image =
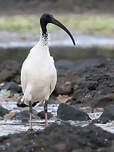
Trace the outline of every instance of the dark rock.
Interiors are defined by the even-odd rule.
[[[63,94],[61,95],[66,95],[71,94],[73,90],[72,85],[73,84],[69,81],[65,81],[64,79],[58,79],[58,82],[57,82],[55,90],[56,94],[56,95]]]
[[[103,113],[99,119],[101,122],[106,122],[114,120],[114,104],[112,104],[104,108],[104,112]]]
[[[73,88],[72,99],[67,102],[70,104],[75,105],[81,103],[85,106],[91,105],[93,107],[104,107],[108,104],[113,103],[114,84],[114,75],[112,67],[111,63],[110,62],[105,64],[104,64],[101,66],[95,66],[95,65],[91,67],[86,67],[86,69],[84,70],[78,71],[78,72],[73,74],[72,79],[74,80],[76,79],[76,75],[80,75],[80,77],[79,81],[73,82],[71,80],[71,83],[73,83]],[[113,65],[114,67],[114,62]],[[75,72],[75,69],[74,70]]]
[[[2,83],[2,82],[10,80],[13,76],[14,75],[13,72],[9,71],[1,71],[0,74],[0,83]]]
[[[20,74],[20,70],[21,66],[19,62],[12,60],[6,60],[8,61],[4,61],[0,66],[0,83],[4,81],[14,80],[16,82],[17,76],[18,78]],[[19,82],[20,81],[17,82],[18,84]],[[16,76],[16,80],[15,78]]]
[[[57,117],[63,120],[76,120],[83,121],[90,120],[89,116],[88,115],[88,114],[81,110],[77,108],[76,108],[73,106],[63,103],[61,103],[58,108],[57,113]]]
[[[18,72],[21,67],[20,68],[20,63],[16,61],[12,60],[7,60],[3,62],[0,66],[0,71],[4,71],[4,70],[13,72],[14,73]]]
[[[88,90],[93,91],[91,90],[96,90],[96,89],[98,85],[99,84],[95,81],[91,81],[87,82],[88,84]]]
[[[59,69],[65,69],[66,70],[72,68],[74,64],[72,61],[64,60],[60,60],[56,62],[56,65],[57,69],[61,70]]]
[[[20,74],[17,73],[13,78],[13,81],[19,84],[21,83],[20,80]]]
[[[92,103],[92,108],[103,107],[104,108],[106,106],[114,103],[114,93],[108,93],[110,94],[101,95],[95,98]]]
[[[49,125],[44,131],[38,132],[40,131],[34,132],[25,132],[17,134],[0,137],[0,141],[2,144],[0,147],[0,151],[11,152],[20,152],[18,151],[25,152],[33,152],[31,151],[38,152],[85,152],[109,152],[113,150],[114,137],[113,134],[111,134],[94,125],[90,125],[86,127],[78,127],[72,126],[68,124],[59,125],[55,124],[51,124],[53,125]]]
[[[41,119],[45,119],[45,113],[46,112],[42,111],[37,114]],[[53,116],[49,111],[48,114],[48,119],[52,118]]]
[[[28,121],[30,118],[29,111],[29,107],[28,110],[24,110],[20,112],[16,112],[12,117],[11,119],[14,120],[21,120],[23,122],[28,122]],[[36,110],[32,109],[32,114],[33,118],[34,118],[38,119],[37,112]]]
[[[23,122],[27,122],[29,119],[29,111],[27,110],[26,110],[19,112],[15,113],[13,117],[10,119],[15,120],[22,120]]]
[[[52,95],[51,95],[48,101],[48,104],[59,104],[59,101],[58,101],[56,96]]]
[[[1,106],[0,107],[0,117],[3,117],[4,115],[9,113],[10,111],[9,110],[4,108]]]
[[[21,87],[16,83],[14,82],[8,82],[4,84],[1,89],[9,90],[14,93],[21,93],[22,91]]]

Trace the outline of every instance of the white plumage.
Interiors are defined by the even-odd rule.
[[[48,100],[50,95],[53,91],[55,87],[57,79],[57,74],[56,69],[54,63],[53,57],[51,56],[50,55],[49,49],[45,41],[41,35],[40,40],[32,49],[31,49],[29,54],[22,66],[21,75],[21,81],[23,93],[24,93],[23,100],[25,104],[29,105],[30,100],[32,104],[35,102],[39,101],[40,103],[46,100]]]
[[[66,27],[61,23],[53,17],[53,15],[45,13],[45,14],[42,15],[40,19],[41,31],[40,41],[30,50],[30,52],[24,62],[22,66],[21,75],[21,82],[22,88],[24,95],[22,99],[25,104],[29,105],[30,119],[30,129],[32,129],[32,104],[39,101],[39,103],[40,103],[44,102],[45,120],[45,126],[49,125],[48,124],[47,117],[47,106],[49,97],[53,91],[55,87],[57,79],[57,74],[56,69],[54,63],[53,57],[50,56],[50,54],[48,46],[48,38],[47,29],[46,27],[48,23],[51,23],[56,25],[63,29],[69,35],[72,40],[72,41],[75,46],[75,42],[73,37]]]

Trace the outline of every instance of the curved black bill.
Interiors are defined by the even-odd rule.
[[[61,28],[69,35],[72,40],[72,41],[75,46],[75,41],[71,33],[70,32],[64,25],[54,18],[53,17],[50,23],[54,24]]]

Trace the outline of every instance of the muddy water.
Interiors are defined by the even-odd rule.
[[[29,127],[29,122],[23,123],[19,120],[14,120],[8,119],[6,120],[1,120],[0,123],[0,136],[11,134],[17,133],[25,131],[27,131]],[[0,106],[1,104],[4,108],[8,108],[7,109],[12,111],[13,112],[18,112],[29,108],[21,108],[17,107],[16,102],[4,102],[0,103]],[[36,130],[40,130],[44,129],[44,124],[45,120],[38,119],[34,119],[36,120],[33,120],[33,129]],[[99,127],[100,127],[109,132],[114,133],[114,124],[112,123],[109,123],[105,124],[94,124]],[[48,111],[51,112],[56,118],[57,114],[58,104],[49,104],[48,107]],[[82,126],[82,127],[87,125],[92,121],[82,122],[76,121],[72,121],[71,124],[77,126]],[[99,118],[102,113],[103,112],[98,112],[96,113],[88,113],[89,117],[90,115],[91,120],[94,119]],[[43,111],[43,106],[41,105],[42,106],[37,106],[33,108],[38,112]],[[49,124],[56,122],[60,124],[62,122],[59,120],[48,120]]]
[[[23,131],[27,131],[29,127],[29,121],[27,124],[27,122],[25,123],[24,121],[24,123],[20,120],[14,120],[9,119],[5,120],[0,120],[0,136],[11,134],[18,133]],[[20,108],[16,106],[17,102],[12,102],[13,101],[9,102],[4,102],[0,103],[0,105],[1,105],[5,108],[12,111],[13,112],[20,112],[26,109],[28,110],[28,108]],[[33,122],[33,129],[36,130],[40,130],[44,129],[45,120],[38,119],[37,121],[36,118]],[[52,113],[54,117],[55,116],[57,115],[57,112],[58,104],[52,104],[48,106],[48,111]],[[42,106],[38,106],[33,108],[38,112],[39,112],[43,111],[44,107]],[[49,120],[48,123],[50,124],[55,122],[55,120]]]

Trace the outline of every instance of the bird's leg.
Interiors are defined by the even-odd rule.
[[[29,130],[32,130],[32,105],[30,100],[29,105],[29,111],[30,117],[30,121],[29,128],[30,126]]]
[[[48,125],[48,117],[47,110],[48,100],[45,100],[44,106],[45,118],[45,127],[49,126]]]

